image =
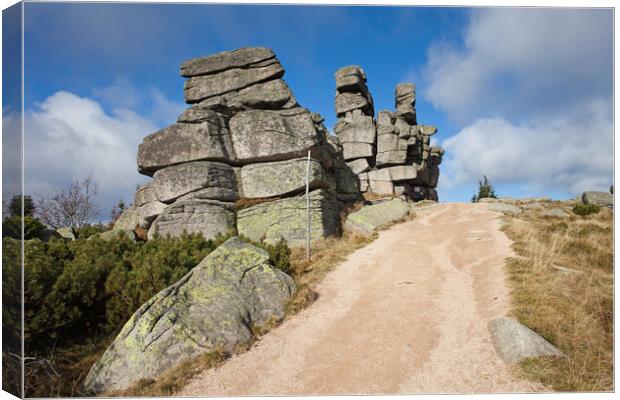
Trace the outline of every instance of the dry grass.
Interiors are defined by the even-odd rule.
[[[514,316],[558,347],[568,356],[563,359],[530,359],[520,364],[520,372],[530,379],[541,381],[559,391],[613,391],[613,213],[606,208],[599,213],[585,217],[573,216],[565,219],[540,217],[540,211],[529,211],[519,218],[508,218],[504,230],[514,242],[513,247],[520,257],[508,259],[507,266]]]

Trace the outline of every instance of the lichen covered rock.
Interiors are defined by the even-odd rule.
[[[219,247],[176,283],[160,292],[139,308],[126,324],[110,346],[89,372],[84,382],[84,387],[95,392],[124,389],[139,379],[155,377],[174,365],[204,353],[218,349],[232,353],[238,345],[250,342],[255,328],[266,328],[270,324],[283,318],[285,305],[297,289],[289,276],[269,264],[269,253],[233,237]]]
[[[204,161],[196,161],[164,168],[155,172],[152,186],[158,200],[165,203],[169,203],[186,194],[201,190],[200,198],[224,201],[235,201],[237,198],[237,185],[234,172],[232,167],[224,163]]]
[[[239,234],[256,241],[264,240],[268,243],[274,243],[284,238],[290,246],[305,244],[307,228],[307,219],[306,200],[305,196],[290,197],[252,206],[238,211],[237,216],[237,230]],[[311,241],[337,234],[339,230],[339,215],[340,209],[339,204],[335,196],[324,190],[317,190],[310,193]]]
[[[300,158],[286,161],[250,164],[241,168],[242,193],[244,198],[255,198],[281,196],[297,193],[304,190],[307,171],[307,158]],[[320,163],[311,158],[310,169],[310,186],[311,190],[329,187],[324,169]]]
[[[348,215],[345,224],[345,228],[354,231],[365,234],[370,234],[379,228],[402,218],[409,214],[410,210],[409,204],[401,198],[394,198],[394,199],[363,207],[363,208]]]
[[[157,217],[148,231],[148,238],[150,239],[157,234],[161,236],[169,235],[174,237],[179,236],[184,232],[191,233],[200,233],[207,239],[211,239],[220,234],[225,234],[235,229],[235,216],[233,203],[222,202],[214,200],[189,199],[187,200],[180,200],[167,207],[162,214]]]

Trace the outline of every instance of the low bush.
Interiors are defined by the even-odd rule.
[[[26,366],[28,379],[26,395],[36,397],[79,395],[75,381],[83,378],[86,371],[79,371],[71,365],[87,365],[86,360],[96,360],[93,349],[100,353],[138,308],[161,290],[177,281],[234,233],[219,235],[210,241],[197,234],[184,234],[177,238],[156,237],[146,242],[135,242],[122,235],[107,241],[91,236],[105,228],[91,225],[78,231],[78,240],[69,241],[59,238],[52,238],[47,242],[35,239],[24,242],[25,319],[24,334],[26,355],[35,361]],[[20,296],[21,281],[20,240],[3,237],[3,316],[4,354],[20,352]],[[274,266],[287,273],[291,273],[290,252],[285,239],[274,244],[252,243],[267,251]],[[58,377],[51,386],[48,372],[55,369],[66,371],[66,383]],[[79,361],[73,355],[69,363],[67,356],[75,352],[82,354]]]
[[[576,204],[573,208],[573,212],[578,215],[583,216],[594,214],[598,213],[601,209],[600,206],[592,204]]]

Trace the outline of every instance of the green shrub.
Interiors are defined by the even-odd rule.
[[[158,237],[144,243],[140,243],[134,251],[126,253],[123,258],[118,260],[109,274],[105,283],[105,292],[108,297],[106,305],[106,330],[112,332],[121,327],[140,306],[164,288],[177,281],[193,268],[212,251],[218,246],[214,240],[205,240],[201,235],[191,234],[183,234],[180,238]]]
[[[38,219],[30,216],[24,216],[24,239],[28,240],[36,238],[41,238],[46,228]],[[11,216],[3,219],[3,228],[2,237],[9,237],[15,239],[21,239],[21,223],[22,219],[21,216]]]
[[[74,228],[76,233],[76,237],[80,239],[86,239],[95,234],[104,232],[109,230],[109,226],[100,223],[98,224],[90,224],[82,226],[78,228]]]
[[[578,215],[584,216],[597,213],[601,210],[600,206],[592,204],[578,204],[573,207],[573,212]]]
[[[287,244],[286,240],[282,237],[275,245],[271,245],[262,243],[256,245],[266,250],[270,255],[270,261],[272,265],[286,273],[290,275],[292,271],[290,261],[291,251]]]
[[[122,235],[107,241],[95,237],[70,241],[54,238],[46,243],[39,240],[27,241],[25,248],[25,338],[28,353],[45,352],[54,345],[59,346],[81,343],[85,340],[116,334],[137,309],[161,290],[179,280],[211,252],[234,234],[230,233],[208,241],[198,234],[184,234],[177,238],[165,237],[156,237],[146,242],[135,242]],[[20,269],[19,264],[19,240],[3,239],[4,291],[10,298],[19,300]],[[267,251],[274,266],[290,274],[290,249],[282,238],[277,244],[253,243]],[[12,315],[10,306],[5,314],[5,321],[19,321],[19,306]]]

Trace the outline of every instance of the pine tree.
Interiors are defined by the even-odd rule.
[[[483,176],[483,181],[479,181],[478,193],[473,196],[471,200],[473,202],[477,202],[483,198],[497,198],[493,185],[491,184],[486,175]]]

